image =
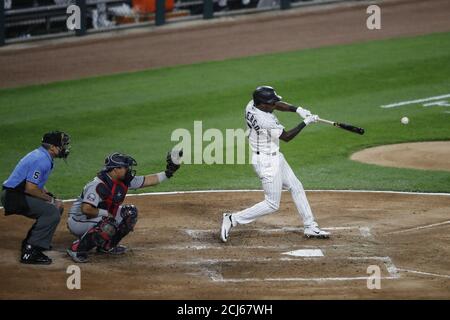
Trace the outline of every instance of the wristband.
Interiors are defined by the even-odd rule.
[[[161,172],[156,174],[159,182],[160,183],[168,179],[168,178],[165,172]]]
[[[108,215],[108,211],[104,209],[99,209],[98,212],[99,210],[98,215],[98,217],[103,217],[103,216],[107,217]]]
[[[291,105],[289,107],[289,111],[293,112],[297,112],[297,109],[298,107]]]

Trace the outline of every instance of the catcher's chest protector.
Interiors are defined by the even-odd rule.
[[[123,202],[127,193],[128,189],[127,185],[120,181],[112,180],[104,171],[97,176],[103,182],[98,184],[96,190],[101,199],[101,200],[98,206],[99,209],[104,209],[106,210],[115,217],[117,213],[118,208]]]

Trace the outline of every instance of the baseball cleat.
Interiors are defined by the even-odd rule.
[[[233,226],[232,220],[231,216],[232,217],[231,213],[224,213],[223,216],[223,220],[221,230],[221,239],[224,243],[228,241],[230,231]]]
[[[97,252],[99,253],[113,255],[120,255],[124,254],[128,250],[126,246],[120,245],[117,246],[112,248],[108,250],[106,250],[100,247],[97,247]]]
[[[33,264],[48,265],[52,263],[52,259],[45,255],[39,248],[31,246],[32,245],[26,244],[25,244],[22,249],[22,253],[21,255],[20,262],[26,264]]]
[[[70,248],[66,250],[67,255],[72,258],[73,261],[79,263],[85,263],[89,261],[87,253],[85,253],[73,251]]]
[[[330,234],[329,232],[325,231],[320,229],[317,224],[313,224],[310,226],[308,226],[304,228],[304,235],[308,238],[329,238]]]

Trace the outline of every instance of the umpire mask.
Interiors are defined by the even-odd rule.
[[[44,135],[42,139],[42,143],[45,144],[53,145],[59,148],[59,152],[55,157],[65,159],[69,156],[70,152],[70,137],[67,133],[59,131],[54,131],[44,134]]]

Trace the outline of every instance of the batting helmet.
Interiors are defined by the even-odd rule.
[[[281,101],[282,97],[278,95],[277,94],[273,88],[269,86],[260,86],[256,88],[256,89],[253,93],[253,99],[255,106],[262,104],[262,103],[267,104],[273,104],[279,101]]]

